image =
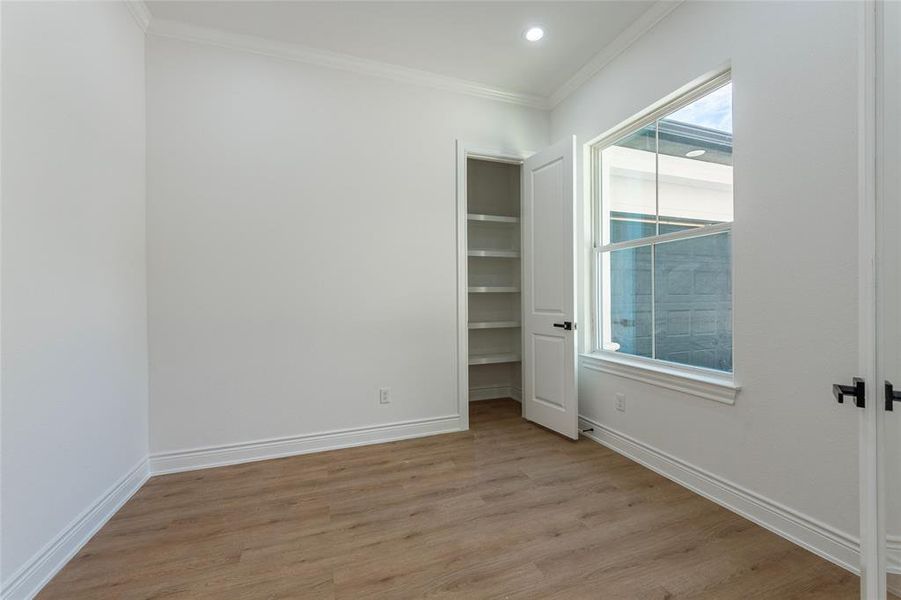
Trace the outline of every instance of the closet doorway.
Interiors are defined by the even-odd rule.
[[[458,144],[457,187],[458,242],[458,397],[461,419],[468,424],[468,402],[510,397],[522,402],[521,266],[521,180],[524,153],[481,150]]]
[[[468,428],[468,402],[508,397],[521,401],[523,417],[571,439],[578,439],[578,413],[576,384],[575,227],[575,170],[576,140],[571,136],[536,153],[501,152],[476,149],[457,143],[458,305],[458,401],[462,427]]]

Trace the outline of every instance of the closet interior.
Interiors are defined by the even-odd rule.
[[[521,399],[521,362],[522,340],[521,333],[520,188],[521,164],[490,159],[469,157],[467,161],[467,243],[469,400],[509,397]]]

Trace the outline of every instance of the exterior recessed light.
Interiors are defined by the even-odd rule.
[[[544,37],[544,30],[540,27],[531,27],[524,32],[524,38],[530,42],[536,42],[540,40]]]
[[[694,150],[690,151],[685,154],[686,157],[693,158],[698,157],[704,155],[707,151],[698,149],[699,150]]]

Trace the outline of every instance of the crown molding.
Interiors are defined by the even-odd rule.
[[[585,64],[571,77],[549,96],[516,92],[468,80],[436,74],[426,71],[292,43],[168,20],[154,19],[143,0],[123,0],[137,23],[146,32],[153,35],[268,56],[303,63],[389,79],[403,83],[421,86],[544,110],[552,110],[676,9],[685,0],[659,0]]]
[[[684,0],[659,0],[627,28],[620,33],[613,41],[596,54],[569,79],[550,95],[547,101],[547,108],[551,109],[555,107],[605,67],[681,4]]]
[[[143,0],[123,0],[130,13],[141,30],[146,33],[147,32],[151,22],[151,14],[147,6]]]
[[[319,66],[390,79],[395,81],[535,108],[548,109],[547,98],[536,95],[519,93],[474,82],[435,74],[419,70],[291,43],[281,42],[255,36],[240,34],[167,20],[152,19],[148,32],[153,35],[252,53]]]

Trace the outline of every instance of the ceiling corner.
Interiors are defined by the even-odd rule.
[[[549,96],[547,108],[551,110],[572,94],[576,90],[589,80],[645,34],[676,9],[685,0],[659,0],[653,5],[610,43],[588,60],[576,73]]]
[[[123,0],[130,13],[139,27],[146,33],[150,25],[151,19],[151,14],[149,8],[143,0]]]

